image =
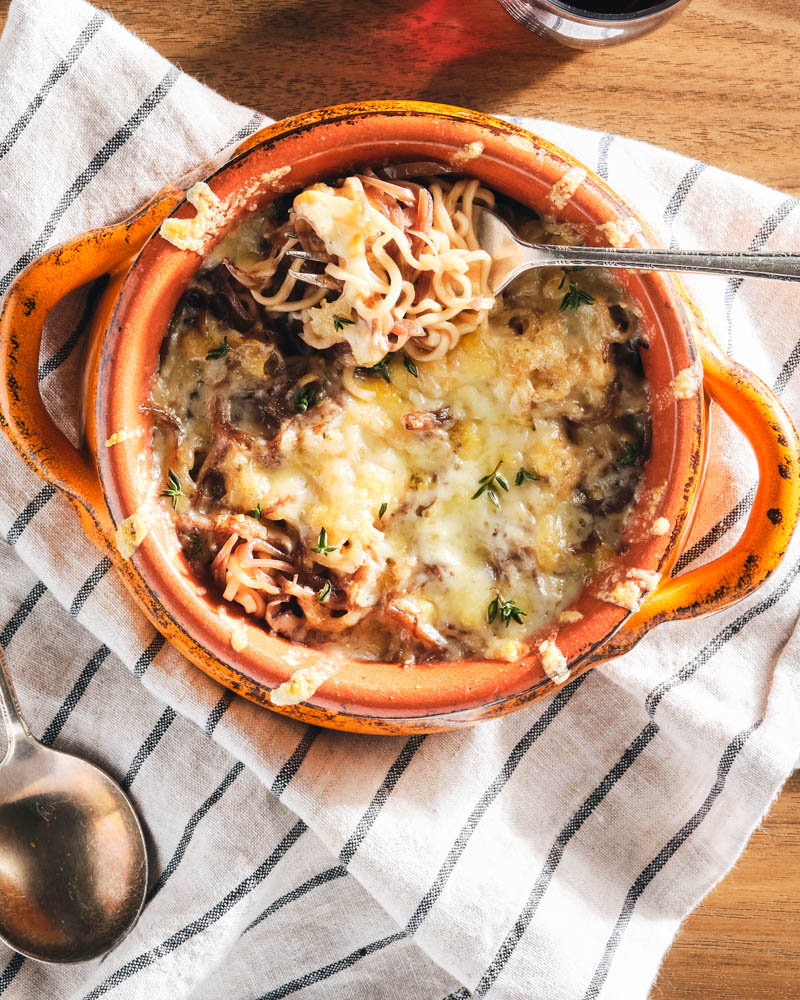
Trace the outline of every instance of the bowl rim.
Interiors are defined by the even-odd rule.
[[[516,662],[492,660],[441,661],[405,671],[401,666],[339,657],[276,637],[220,598],[213,602],[181,557],[165,511],[132,556],[131,569],[172,640],[209,674],[270,708],[269,691],[302,667],[314,668],[321,658],[341,660],[341,667],[302,705],[278,709],[317,722],[334,718],[443,726],[508,712],[554,688],[533,645],[544,640],[537,634],[528,653]],[[427,143],[455,157],[480,145],[480,153],[461,162],[462,172],[478,176],[491,172],[494,180],[486,182],[500,190],[522,184],[530,205],[533,185],[540,196],[571,170],[586,172],[560,217],[581,227],[588,241],[607,243],[597,226],[630,217],[641,230],[633,242],[644,247],[655,243],[645,224],[590,170],[562,150],[514,124],[464,109],[400,101],[336,106],[278,122],[246,142],[235,155],[205,180],[223,200],[243,191],[253,179],[290,164],[291,172],[272,187],[253,196],[244,207],[258,207],[298,186],[298,168],[313,171],[315,164],[370,148],[393,148],[397,159],[410,159],[405,150]],[[651,381],[654,446],[662,446],[659,459],[648,461],[639,500],[629,521],[632,545],[603,577],[607,584],[622,567],[664,571],[677,544],[698,485],[703,427],[702,394],[676,401],[667,382],[684,368],[698,364],[690,319],[681,289],[668,274],[630,275],[621,282],[644,310],[653,335],[645,369],[658,351],[665,376]],[[104,441],[141,417],[131,388],[149,380],[145,340],[152,346],[160,324],[153,319],[171,312],[182,286],[201,264],[199,256],[167,244],[155,231],[127,273],[100,355],[96,400],[97,466],[108,509],[115,525],[139,508],[147,488],[147,448],[134,438],[108,449]],[[596,599],[603,581],[585,589],[573,607],[584,611],[582,621],[548,626],[545,634],[565,652],[573,679],[598,659],[599,650],[629,618],[631,611]],[[391,673],[397,683],[415,671],[424,695],[415,694],[407,680],[398,687],[384,683]],[[655,516],[669,519],[669,532],[659,537],[646,531]],[[194,213],[185,199],[171,213],[181,219]],[[248,644],[237,652],[230,645],[244,630]]]

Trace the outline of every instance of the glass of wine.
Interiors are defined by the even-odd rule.
[[[517,20],[532,30],[570,47],[585,49],[611,45],[631,40],[658,27],[688,4],[691,0],[568,0],[499,0],[503,7]]]

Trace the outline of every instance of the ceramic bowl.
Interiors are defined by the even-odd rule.
[[[72,501],[90,538],[108,554],[152,623],[197,666],[228,687],[261,704],[312,723],[354,731],[384,733],[440,730],[502,715],[555,690],[538,649],[547,640],[555,642],[568,661],[571,678],[631,648],[654,624],[720,610],[750,593],[768,577],[783,555],[798,517],[798,438],[788,416],[768,387],[721,352],[674,276],[620,272],[619,280],[638,305],[651,345],[642,355],[651,395],[653,449],[618,562],[589,584],[573,608],[582,617],[540,631],[517,662],[471,660],[423,664],[414,668],[349,659],[302,704],[276,708],[269,692],[301,668],[318,666],[326,654],[272,635],[196,579],[180,552],[167,515],[159,512],[131,559],[122,558],[115,541],[115,528],[153,496],[149,417],[142,411],[169,318],[203,258],[166,242],[157,231],[166,214],[189,219],[196,211],[179,190],[169,188],[126,222],[84,235],[44,255],[19,276],[5,298],[0,324],[1,403],[5,432],[24,459]],[[646,227],[602,181],[565,152],[514,125],[472,111],[415,102],[393,101],[345,105],[312,112],[273,124],[251,138],[206,180],[217,199],[215,218],[204,234],[206,253],[247,213],[309,183],[382,162],[444,161],[539,212],[575,224],[588,244],[655,245]],[[713,562],[672,579],[669,572],[681,550],[701,485],[707,439],[707,398],[715,399],[748,437],[759,460],[760,480],[746,529],[732,548]],[[47,313],[65,293],[106,272],[111,277],[94,315],[84,366],[84,447],[77,451],[56,426],[42,404],[36,376],[42,328]],[[635,613],[596,597],[635,570],[661,574],[660,583]],[[689,369],[688,392],[676,392],[675,378]],[[106,441],[122,430],[126,439],[109,448]]]

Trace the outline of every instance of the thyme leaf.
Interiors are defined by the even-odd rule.
[[[167,487],[162,491],[161,496],[167,497],[171,499],[173,509],[177,508],[178,499],[182,494],[182,490],[180,481],[172,469],[168,470]]]
[[[249,516],[257,520],[261,520],[262,512],[261,502],[259,499],[257,506],[251,510],[247,512],[247,516]]]
[[[226,335],[223,339],[223,342],[218,346],[209,351],[206,356],[206,360],[216,360],[225,357],[229,350],[229,346]]]
[[[404,353],[403,360],[404,365],[406,369],[413,377],[418,378],[419,374],[415,363],[408,355]]]
[[[345,326],[354,325],[354,321],[349,318],[337,315],[333,315],[333,325],[335,331],[340,332]]]
[[[540,477],[535,473],[533,473],[524,468],[520,468],[515,477],[515,485],[518,486],[522,485],[525,480],[527,480],[535,482],[540,480]]]
[[[642,440],[637,440],[632,443],[626,441],[623,444],[623,455],[617,460],[617,464],[624,466],[636,464],[643,455],[644,447]]]
[[[388,506],[388,502],[383,502],[380,506],[378,515],[378,519],[381,520],[386,512]]]
[[[327,533],[325,528],[323,526],[319,533],[317,544],[311,551],[317,553],[326,555],[329,553],[337,550],[340,546],[329,546]]]
[[[315,598],[315,602],[319,603],[325,601],[331,592],[331,585],[330,581],[326,581],[316,594]]]
[[[295,385],[294,394],[294,403],[295,409],[299,412],[305,412],[313,407],[318,401],[316,389],[313,383],[302,387],[299,383]]]

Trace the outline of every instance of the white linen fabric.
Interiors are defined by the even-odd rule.
[[[0,945],[0,993],[11,998],[313,998],[453,1000],[467,997],[628,1000],[645,997],[681,920],[731,867],[797,759],[800,747],[799,541],[760,593],[722,615],[659,627],[628,655],[569,684],[554,697],[508,717],[447,735],[375,738],[318,730],[284,719],[225,692],[164,643],[130,600],[107,560],[88,544],[67,501],[29,471],[1,436],[0,632],[23,708],[36,736],[98,762],[129,790],[148,834],[152,875],[149,901],[133,933],[103,960],[62,968],[37,964]],[[174,68],[102,12],[79,0],[14,0],[0,44],[0,292],[43,248],[128,214],[162,185],[250,135],[266,119],[230,103]],[[762,186],[640,142],[537,120],[523,122],[599,171],[648,222],[665,245],[707,248],[797,248],[800,244],[799,202]],[[694,277],[688,284],[722,344],[775,387],[796,419],[800,414],[799,289],[788,284]],[[753,501],[754,463],[737,432],[723,418],[714,422],[709,482],[681,569],[716,556],[735,539]],[[43,391],[62,426],[73,428],[85,295],[71,295],[49,322],[40,369]]]

